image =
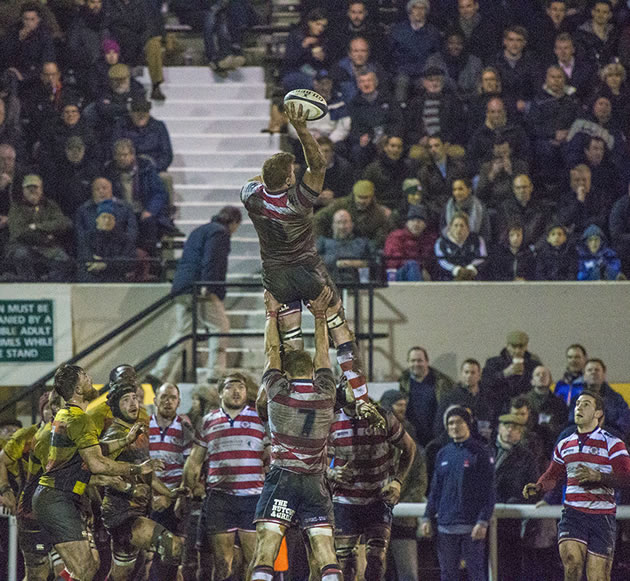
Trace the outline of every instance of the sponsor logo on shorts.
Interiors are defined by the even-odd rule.
[[[284,520],[290,522],[292,519],[295,512],[294,510],[288,507],[288,501],[278,499],[274,499],[274,502],[270,516],[270,518],[276,518]]]

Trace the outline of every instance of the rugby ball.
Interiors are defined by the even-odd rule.
[[[284,100],[285,105],[293,103],[296,108],[301,104],[303,108],[307,113],[307,121],[313,121],[323,118],[327,114],[328,110],[327,104],[325,100],[321,95],[314,91],[309,89],[294,89],[285,95]]]

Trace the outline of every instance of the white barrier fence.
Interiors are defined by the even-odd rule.
[[[489,581],[498,581],[497,519],[505,518],[516,519],[560,519],[563,506],[557,505],[546,505],[538,508],[534,505],[528,504],[496,504],[492,518],[489,524],[488,536],[489,550]],[[394,516],[405,517],[414,517],[421,518],[424,514],[427,503],[400,503],[394,509]],[[617,506],[616,520],[630,520],[630,505]]]
[[[489,549],[489,581],[498,581],[497,528],[497,519],[503,518],[520,519],[560,519],[562,507],[558,505],[537,507],[527,504],[496,504],[494,512],[489,527],[488,535]],[[8,518],[9,529],[8,548],[8,572],[7,581],[17,581],[17,553],[18,549],[17,534],[17,525],[16,518],[8,513],[4,507],[0,507],[0,518]],[[427,503],[400,503],[394,509],[394,516],[421,518],[424,514]],[[617,506],[616,520],[630,520],[630,505]]]

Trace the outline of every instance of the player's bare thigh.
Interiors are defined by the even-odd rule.
[[[610,581],[613,561],[613,557],[607,557],[587,552],[586,561],[586,573],[588,581]]]
[[[559,552],[564,567],[565,581],[580,581],[581,579],[587,552],[587,544],[572,540],[566,540],[559,543]]]

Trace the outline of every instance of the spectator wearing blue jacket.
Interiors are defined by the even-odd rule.
[[[564,373],[562,377],[556,384],[554,390],[555,395],[563,400],[568,407],[580,395],[584,388],[584,380],[583,376],[584,370],[588,356],[585,347],[577,342],[568,347],[566,353],[567,365]]]
[[[200,281],[224,282],[226,278],[230,248],[230,238],[240,225],[242,218],[240,210],[232,206],[224,206],[210,222],[197,228],[188,236],[174,276],[171,292],[180,295],[175,305],[176,324],[168,344],[172,344],[192,331],[192,302],[190,294],[193,283]],[[226,290],[224,286],[207,285],[201,289],[199,323],[213,332],[227,333],[230,329],[223,302],[225,298]],[[181,347],[166,352],[160,357],[155,366],[147,376],[147,381],[154,385],[159,385],[165,381],[175,381],[181,362]],[[224,374],[226,366],[226,349],[227,337],[210,337],[208,340],[207,381],[219,378]]]
[[[460,577],[460,562],[465,559],[469,581],[485,581],[487,568],[485,560],[485,540],[489,523],[495,503],[494,462],[490,453],[482,444],[471,438],[472,415],[463,407],[454,405],[446,412],[445,423],[451,441],[438,452],[428,500],[421,530],[427,537],[434,533],[434,523],[437,522],[438,554],[442,581],[457,581]]]
[[[408,101],[413,84],[421,78],[427,60],[430,55],[439,51],[441,43],[439,31],[432,25],[426,21],[430,6],[429,0],[408,0],[406,7],[408,20],[395,24],[392,28],[390,35],[395,73],[395,98],[400,104]]]
[[[602,229],[593,224],[586,228],[582,236],[582,242],[577,246],[578,256],[578,269],[577,280],[617,280],[621,271],[621,263],[615,251],[607,245],[607,241]]]

